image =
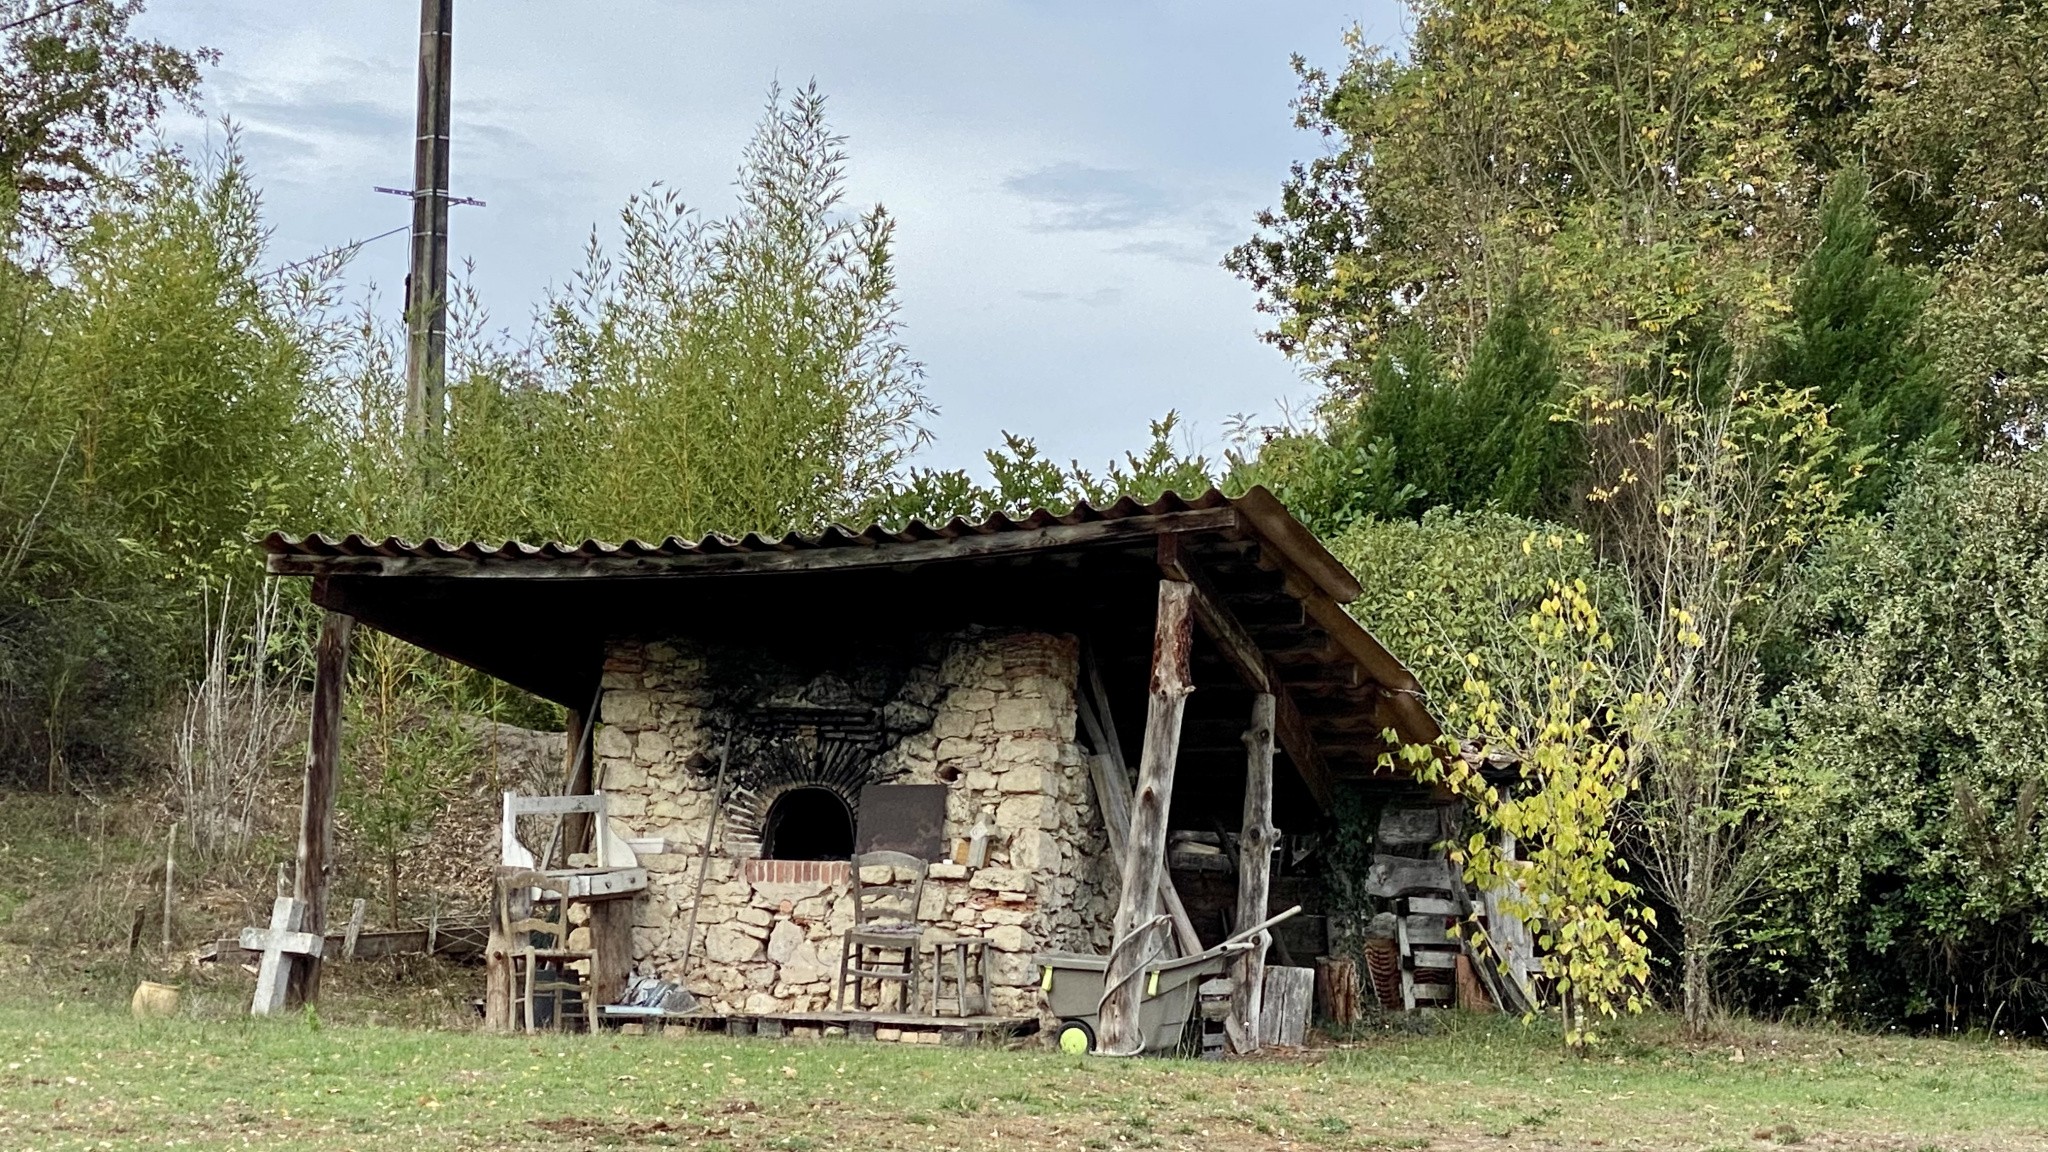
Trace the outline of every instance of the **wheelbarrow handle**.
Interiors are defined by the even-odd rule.
[[[1301,913],[1302,909],[1301,905],[1296,905],[1255,925],[1241,931],[1227,938],[1218,945],[1219,949],[1250,939],[1258,933],[1287,920]]]

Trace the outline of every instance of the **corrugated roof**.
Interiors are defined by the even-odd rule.
[[[376,540],[357,533],[338,538],[316,533],[297,538],[275,531],[262,540],[263,551],[272,556],[391,558],[457,558],[498,561],[654,557],[762,552],[788,552],[907,543],[1038,530],[1043,528],[1230,507],[1239,504],[1214,488],[1191,500],[1169,492],[1148,504],[1126,497],[1105,508],[1095,508],[1084,501],[1062,514],[1040,508],[1019,519],[999,512],[976,523],[957,517],[936,527],[916,520],[896,531],[877,523],[858,531],[834,524],[811,536],[794,532],[773,540],[752,532],[740,537],[713,532],[693,541],[672,535],[652,543],[630,538],[617,545],[589,538],[577,544],[550,541],[537,545],[510,540],[495,543],[473,540],[454,544],[431,536],[416,543],[393,535]]]

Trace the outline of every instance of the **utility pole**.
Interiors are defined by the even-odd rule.
[[[407,283],[407,417],[416,448],[438,449],[446,419],[446,319],[450,166],[452,0],[421,0],[416,142],[410,270]]]

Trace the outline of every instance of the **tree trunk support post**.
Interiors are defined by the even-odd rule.
[[[1238,864],[1239,884],[1234,924],[1247,925],[1262,923],[1268,916],[1271,858],[1279,834],[1273,823],[1275,695],[1262,692],[1254,695],[1250,726],[1243,736],[1248,760]],[[1261,931],[1251,947],[1234,961],[1232,1004],[1226,1030],[1234,1052],[1249,1053],[1259,1048],[1261,1029],[1260,1015],[1266,952],[1272,932]]]
[[[1166,579],[1159,586],[1148,705],[1139,776],[1134,799],[1112,946],[1099,1015],[1098,1050],[1106,1055],[1137,1055],[1145,1041],[1140,1015],[1146,960],[1154,950],[1149,941],[1157,928],[1160,886],[1166,863],[1167,826],[1181,726],[1187,697],[1193,690],[1190,666],[1193,623],[1193,587],[1185,581]],[[1178,547],[1178,539],[1169,535],[1160,537],[1161,554]]]
[[[325,936],[328,886],[331,871],[345,692],[354,617],[329,610],[322,621],[315,652],[315,676],[293,895],[306,906],[302,930],[316,937]],[[296,959],[287,1003],[312,1005],[318,1001],[322,960],[317,954]]]

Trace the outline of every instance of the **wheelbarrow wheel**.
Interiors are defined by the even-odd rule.
[[[1090,1025],[1081,1020],[1068,1020],[1061,1024],[1056,1034],[1056,1044],[1060,1051],[1075,1055],[1085,1055],[1093,1051],[1096,1043],[1096,1037]]]

